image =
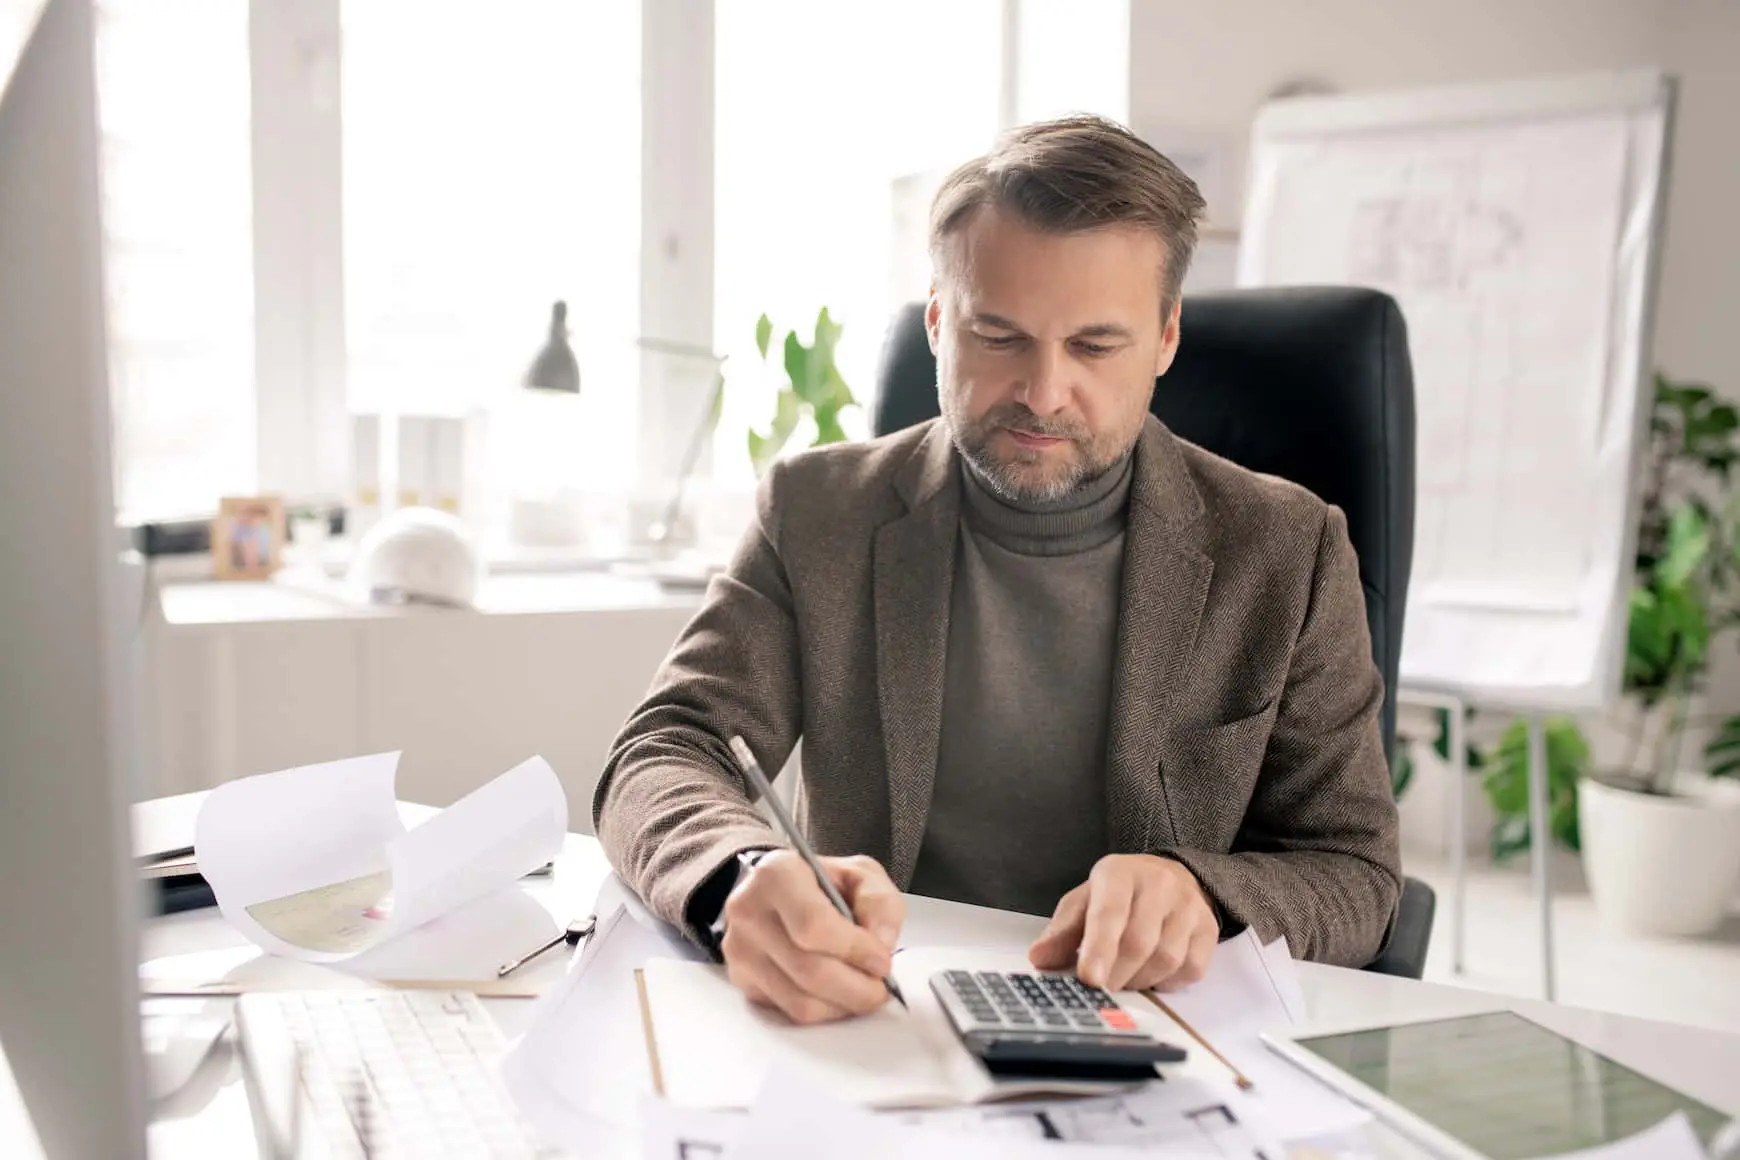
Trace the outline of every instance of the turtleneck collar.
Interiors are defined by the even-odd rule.
[[[1133,474],[1133,454],[1126,454],[1123,459],[1084,487],[1058,500],[1038,503],[1010,501],[995,492],[966,457],[961,457],[964,501],[962,511],[971,529],[1011,552],[1034,556],[1057,556],[1073,554],[1103,545],[1124,531],[1126,506]]]

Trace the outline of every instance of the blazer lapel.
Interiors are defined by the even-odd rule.
[[[1107,834],[1113,852],[1140,852],[1176,841],[1165,786],[1158,767],[1162,732],[1173,697],[1188,678],[1196,636],[1213,573],[1213,562],[1201,550],[1193,528],[1203,507],[1171,433],[1150,417],[1138,442],[1128,517],[1106,766]]]
[[[943,701],[948,623],[959,520],[959,487],[952,445],[944,426],[937,422],[895,485],[910,507],[904,515],[877,529],[874,542],[873,571],[878,696],[888,781],[891,835],[890,876],[903,889],[911,880],[924,834],[936,770]]]

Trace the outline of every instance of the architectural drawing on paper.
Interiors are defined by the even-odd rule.
[[[1415,423],[1413,555],[1400,678],[1415,688],[1456,691],[1472,699],[1555,708],[1596,708],[1617,693],[1623,642],[1637,448],[1647,410],[1648,332],[1673,104],[1673,81],[1646,71],[1396,93],[1298,99],[1266,105],[1255,127],[1239,274],[1241,286],[1358,285],[1385,291],[1401,306],[1413,374]]]
[[[1199,1100],[1183,1098],[1163,1084],[1131,1094],[1025,1104],[993,1105],[936,1112],[891,1113],[894,1118],[906,1124],[986,1135],[1078,1143],[1156,1147],[1188,1143],[1209,1147],[1228,1160],[1269,1160],[1238,1116],[1233,1104],[1203,1093]]]

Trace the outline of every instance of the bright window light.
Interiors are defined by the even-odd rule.
[[[104,0],[97,5],[97,61],[111,384],[115,425],[117,506],[124,521],[213,512],[219,494],[251,492],[255,482],[254,310],[251,220],[248,6],[235,0],[176,0],[172,4]]]
[[[544,342],[553,302],[566,301],[590,436],[563,465],[569,486],[618,490],[633,476],[635,440],[640,217],[640,5],[638,1],[494,0],[487,5],[451,0],[348,0],[341,9],[346,323],[351,404],[358,411],[463,414],[514,390]]]

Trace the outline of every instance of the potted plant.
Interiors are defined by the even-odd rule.
[[[1740,624],[1740,507],[1726,495],[1730,472],[1739,456],[1740,413],[1704,386],[1679,384],[1656,375],[1623,679],[1624,757],[1618,764],[1593,768],[1576,788],[1577,823],[1591,893],[1603,922],[1617,930],[1641,935],[1687,935],[1707,932],[1720,923],[1740,881],[1740,783],[1740,718],[1729,718],[1702,754],[1688,746],[1688,737],[1704,723],[1700,711],[1713,643]]]
[[[751,429],[747,436],[749,454],[758,478],[779,455],[807,413],[816,432],[810,446],[845,441],[848,437],[840,421],[845,410],[858,404],[835,364],[835,350],[844,328],[832,320],[825,306],[818,312],[811,344],[805,346],[795,330],[787,332],[779,350],[787,383],[777,393],[772,421],[765,432]],[[774,324],[764,313],[757,322],[756,346],[764,362],[768,360]]]
[[[1701,710],[1712,645],[1740,622],[1740,506],[1723,496],[1740,452],[1740,414],[1704,386],[1677,383],[1656,375],[1620,704],[1604,724],[1618,726],[1617,758],[1598,760],[1580,722],[1559,717],[1545,723],[1550,834],[1559,844],[1581,852],[1592,895],[1604,923],[1627,934],[1699,934],[1719,924],[1740,880],[1740,714],[1723,721],[1703,750],[1700,770],[1692,738],[1710,724]],[[1482,782],[1496,818],[1490,848],[1496,861],[1528,850],[1532,840],[1528,815],[1526,723],[1514,720],[1490,750],[1481,754]]]

